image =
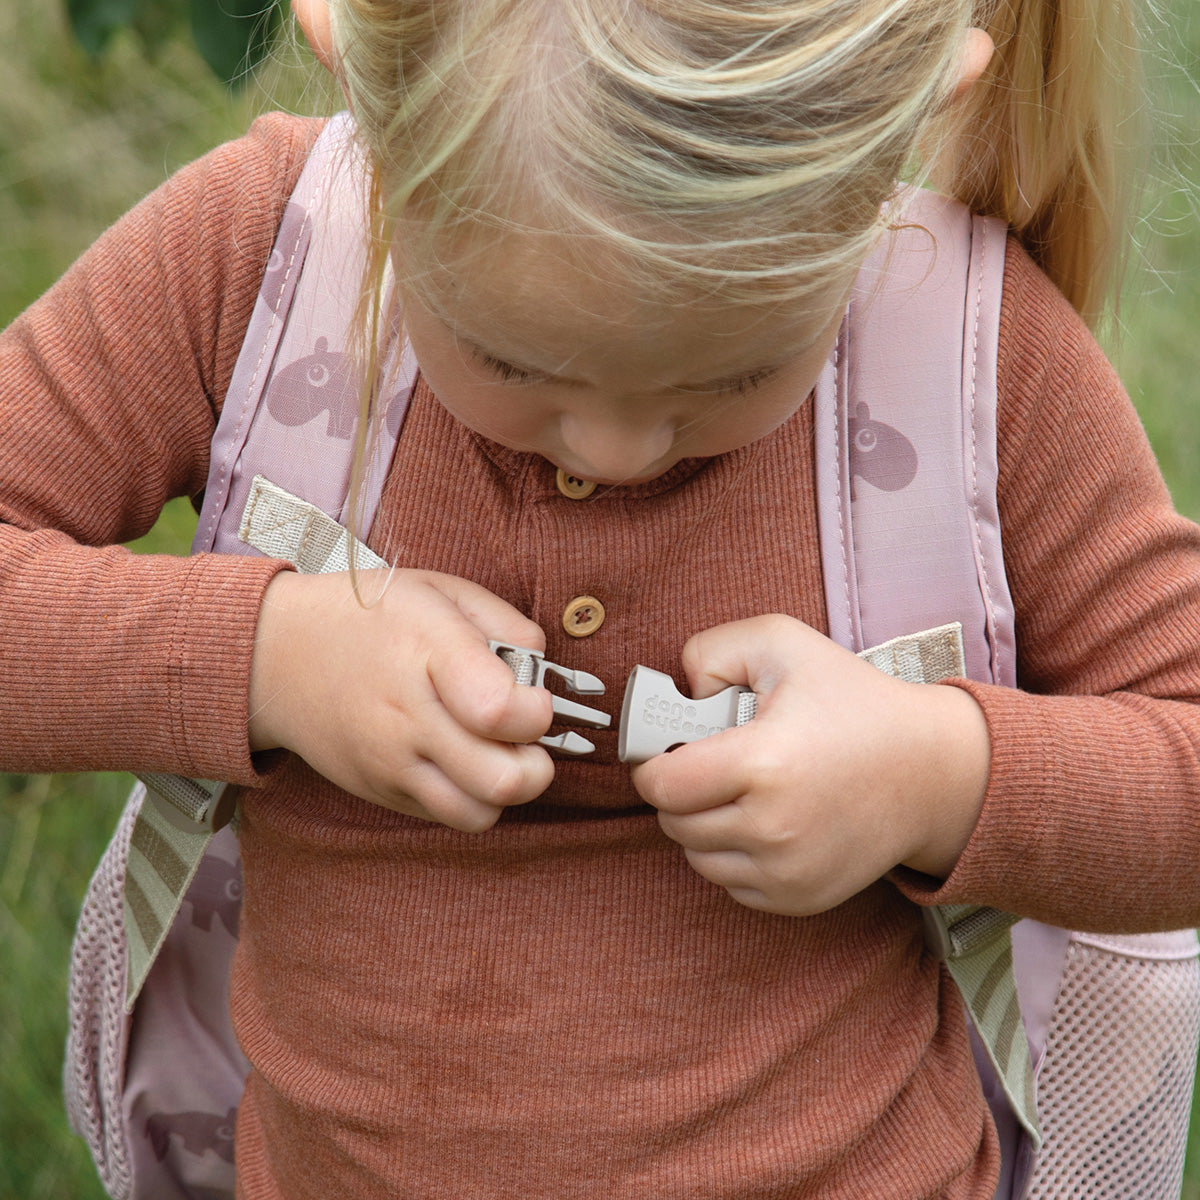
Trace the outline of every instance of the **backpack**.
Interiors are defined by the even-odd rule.
[[[901,227],[863,269],[834,351],[816,388],[818,515],[831,637],[893,674],[922,682],[960,675],[1016,686],[1013,608],[1004,573],[996,504],[995,377],[1006,230],[942,198],[913,191]],[[64,1092],[71,1125],[87,1141],[105,1188],[116,1200],[215,1200],[234,1196],[233,1126],[248,1066],[233,1036],[227,993],[241,898],[234,795],[220,784],[145,774],[134,791],[85,897],[72,954]],[[929,938],[964,993],[980,1075],[1004,1149],[998,1200],[1086,1195],[1094,1200],[1166,1200],[1179,1195],[1200,1023],[1200,947],[1193,931],[1134,937],[1071,933],[972,906],[928,911]],[[217,429],[194,552],[267,553],[314,572],[380,563],[346,528],[358,397],[346,336],[362,280],[364,171],[349,117],[341,116],[322,131],[284,213]],[[380,402],[372,417],[358,522],[369,528],[416,377],[416,363],[393,328],[382,362]]]

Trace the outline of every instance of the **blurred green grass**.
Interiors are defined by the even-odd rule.
[[[69,40],[57,5],[38,0],[0,0],[0,280],[0,327],[36,297],[104,227],[175,168],[244,129],[254,114],[272,106],[328,112],[332,97],[327,86],[307,87],[311,65],[301,49],[285,44],[269,67],[241,95],[231,95],[211,77],[188,45],[171,44],[149,65],[131,43],[119,40],[105,60],[92,64]],[[86,883],[113,826],[131,780],[115,774],[83,777],[0,776],[0,1200],[104,1200],[84,1147],[67,1129],[59,1093],[69,938]],[[1110,350],[1142,415],[1180,510],[1200,519],[1200,405],[1194,398],[1200,318],[1200,221],[1196,209],[1196,138],[1200,137],[1200,96],[1191,80],[1200,79],[1200,14],[1194,0],[1171,0],[1162,28],[1161,83],[1169,146],[1148,191],[1147,216],[1121,314],[1120,336],[1110,339]],[[195,518],[187,501],[175,501],[138,548],[153,552],[184,552]],[[1200,1200],[1200,1122],[1195,1121],[1185,1198]]]
[[[245,129],[256,113],[275,107],[308,112],[331,111],[332,96],[303,48],[285,41],[255,80],[233,95],[213,78],[189,44],[170,43],[148,64],[130,38],[118,37],[104,59],[93,63],[69,40],[58,0],[0,0],[0,259],[0,327],[36,298],[108,224],[180,166]],[[60,1089],[69,939],[84,891],[133,780],[126,775],[0,777],[0,1200],[104,1200],[85,1147],[67,1128]],[[186,499],[169,504],[158,524],[135,548],[160,553],[185,553],[196,519]]]

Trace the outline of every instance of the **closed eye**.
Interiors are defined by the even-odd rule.
[[[682,386],[677,390],[700,395],[745,395],[776,375],[781,369],[780,364],[751,371],[743,375],[713,381],[698,385]],[[505,383],[523,385],[545,382],[552,377],[548,374],[519,366],[493,356],[472,345],[471,352],[479,363]]]
[[[529,384],[544,381],[549,378],[547,375],[527,369],[494,357],[480,350],[472,348],[472,353],[483,366],[505,383],[520,384]]]
[[[717,385],[715,389],[721,393],[743,395],[753,390],[774,376],[779,372],[780,367],[770,367],[757,370],[732,380],[724,381]]]
[[[739,376],[686,387],[679,390],[696,394],[719,395],[744,395],[753,390],[777,374],[783,368],[777,365],[758,369]]]

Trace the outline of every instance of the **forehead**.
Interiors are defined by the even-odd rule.
[[[485,245],[451,246],[417,274],[414,289],[424,307],[459,338],[500,357],[507,355],[548,370],[558,364],[600,356],[622,356],[641,369],[677,374],[686,365],[689,378],[705,378],[774,364],[804,352],[819,340],[843,307],[843,292],[831,290],[805,303],[732,303],[716,285],[703,290],[695,282],[676,279],[649,281],[617,252],[585,239],[538,231],[507,232],[492,237]],[[401,255],[399,278],[407,277]]]

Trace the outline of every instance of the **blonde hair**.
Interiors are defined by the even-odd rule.
[[[1141,32],[1134,0],[977,0],[974,23],[991,34],[997,50],[982,80],[957,110],[934,172],[937,183],[977,212],[1005,219],[1032,256],[1088,322],[1094,324],[1115,301],[1131,236],[1150,137],[1148,107],[1139,50]]]
[[[483,244],[499,231],[534,227],[578,240],[590,262],[608,253],[641,290],[715,292],[728,304],[797,301],[824,293],[838,280],[848,281],[884,225],[881,212],[928,116],[948,95],[973,0],[551,0],[332,0],[339,71],[374,168],[377,203],[388,225],[402,224],[406,263],[433,264],[449,245]]]
[[[583,262],[664,303],[711,294],[728,306],[789,304],[797,314],[841,295],[894,212],[888,202],[904,172],[929,177],[974,210],[1003,218],[1085,319],[1094,322],[1110,299],[1133,223],[1128,149],[1141,141],[1128,116],[1142,111],[1132,0],[329,0],[336,69],[371,166],[369,266],[361,312],[364,418],[377,391],[377,333],[392,317],[383,312],[384,281],[399,232],[401,286],[438,306],[437,274],[446,259],[486,253],[509,230],[550,231]],[[991,34],[997,54],[967,100],[951,104],[967,32],[973,24]],[[351,483],[351,498],[360,495],[367,421],[362,420]]]
[[[501,230],[533,226],[581,240],[588,260],[619,255],[623,273],[642,289],[710,289],[728,303],[799,300],[852,273],[886,222],[893,185],[920,145],[936,183],[976,210],[1003,218],[1080,312],[1093,322],[1110,298],[1130,232],[1133,199],[1130,151],[1145,143],[1132,0],[539,0],[330,0],[338,69],[373,166],[377,275],[400,223],[414,285],[450,244],[484,246]],[[991,34],[998,52],[965,103],[946,105],[965,31],[973,23]]]

